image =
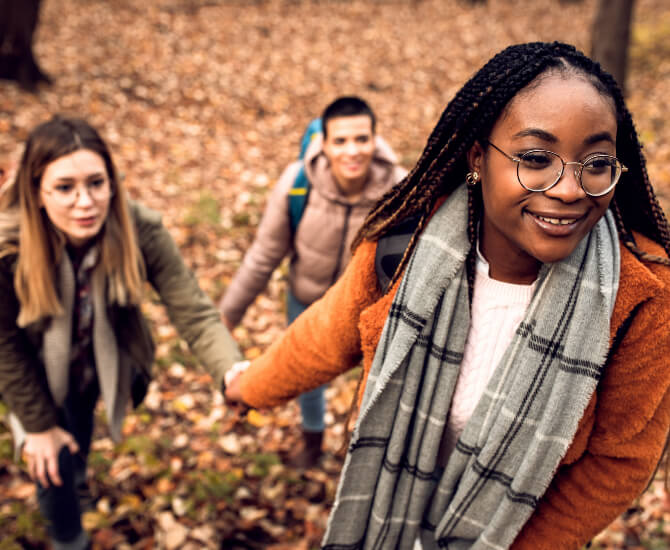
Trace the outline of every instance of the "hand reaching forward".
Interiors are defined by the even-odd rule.
[[[248,367],[250,363],[249,361],[242,361],[234,364],[229,371],[225,372],[224,379],[226,388],[224,394],[225,399],[229,406],[239,412],[245,412],[249,408],[247,404],[244,403],[239,387],[239,377]]]
[[[79,451],[79,446],[72,435],[58,426],[54,426],[46,431],[27,434],[23,450],[23,455],[27,463],[28,471],[31,478],[40,482],[43,487],[49,487],[51,483],[58,486],[62,485],[58,464],[58,456],[62,446],[67,446],[72,454]]]

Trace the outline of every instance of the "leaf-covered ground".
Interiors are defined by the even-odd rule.
[[[206,291],[218,300],[250,243],[269,190],[285,165],[294,158],[303,126],[337,95],[351,93],[366,97],[378,114],[380,132],[389,140],[408,169],[416,159],[446,102],[478,66],[501,48],[513,42],[561,39],[588,51],[595,0],[562,3],[557,0],[492,0],[485,6],[450,0],[147,0],[44,0],[36,42],[37,58],[56,83],[33,96],[6,82],[0,82],[0,162],[16,161],[28,129],[57,111],[87,116],[106,136],[132,195],[159,210]],[[116,447],[107,437],[102,420],[90,457],[91,486],[98,503],[84,518],[99,549],[254,548],[307,549],[316,547],[324,529],[342,461],[336,456],[344,437],[343,424],[355,390],[356,372],[335,381],[330,388],[326,456],[322,469],[305,472],[289,469],[281,462],[299,442],[298,410],[295,404],[274,411],[253,412],[244,420],[229,413],[170,325],[150,293],[146,306],[158,343],[157,375],[145,404],[127,418],[124,443]],[[670,201],[670,8],[665,0],[637,0],[629,84],[629,103],[647,152],[650,176],[668,212]],[[0,549],[44,548],[44,529],[37,512],[33,486],[19,465],[11,461],[11,436],[0,426]],[[659,479],[629,511],[596,539],[600,548],[670,549],[670,500]],[[284,270],[279,270],[234,333],[250,358],[257,355],[283,331]]]

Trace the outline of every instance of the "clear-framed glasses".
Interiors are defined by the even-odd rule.
[[[582,162],[577,161],[566,162],[556,153],[541,149],[532,149],[517,157],[508,154],[489,141],[487,143],[509,159],[517,164],[517,178],[519,182],[527,191],[540,192],[546,191],[558,183],[563,175],[566,166],[574,166],[574,176],[586,194],[593,197],[603,196],[611,191],[619,181],[622,173],[629,170],[615,157],[610,155],[597,153],[589,156]]]
[[[107,177],[100,177],[76,184],[73,182],[62,182],[58,183],[49,190],[42,188],[42,192],[49,196],[62,207],[73,207],[79,199],[82,192],[86,192],[93,202],[97,203],[104,202],[113,196],[113,189],[111,183]]]

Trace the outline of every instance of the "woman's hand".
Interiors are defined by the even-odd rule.
[[[225,400],[230,407],[240,413],[246,412],[249,407],[244,402],[239,387],[239,377],[248,367],[250,363],[249,361],[242,361],[234,364],[229,371],[225,373],[224,377],[226,388],[224,394]]]
[[[62,446],[67,446],[72,454],[78,452],[79,446],[72,435],[58,426],[55,426],[45,431],[36,433],[28,433],[23,448],[23,456],[27,463],[28,471],[31,478],[40,482],[43,487],[50,487],[50,482],[58,486],[62,485],[58,465],[58,456]]]

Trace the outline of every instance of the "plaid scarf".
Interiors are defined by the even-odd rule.
[[[96,379],[95,362],[92,339],[93,325],[93,307],[91,297],[91,277],[98,258],[98,249],[94,246],[82,254],[78,251],[67,248],[68,255],[71,261],[75,279],[75,285],[72,326],[72,341],[70,355],[70,390],[78,394],[83,394]]]
[[[391,307],[375,354],[323,544],[324,550],[411,549],[419,538],[424,549],[507,549],[530,516],[551,481],[576,432],[578,424],[602,374],[609,346],[609,324],[618,286],[619,262],[618,236],[611,213],[606,214],[566,260],[541,267],[534,296],[524,318],[490,380],[443,471],[437,464],[437,458],[469,329],[469,299],[465,262],[470,246],[467,236],[467,191],[463,185],[450,196],[432,218],[420,238]]]

